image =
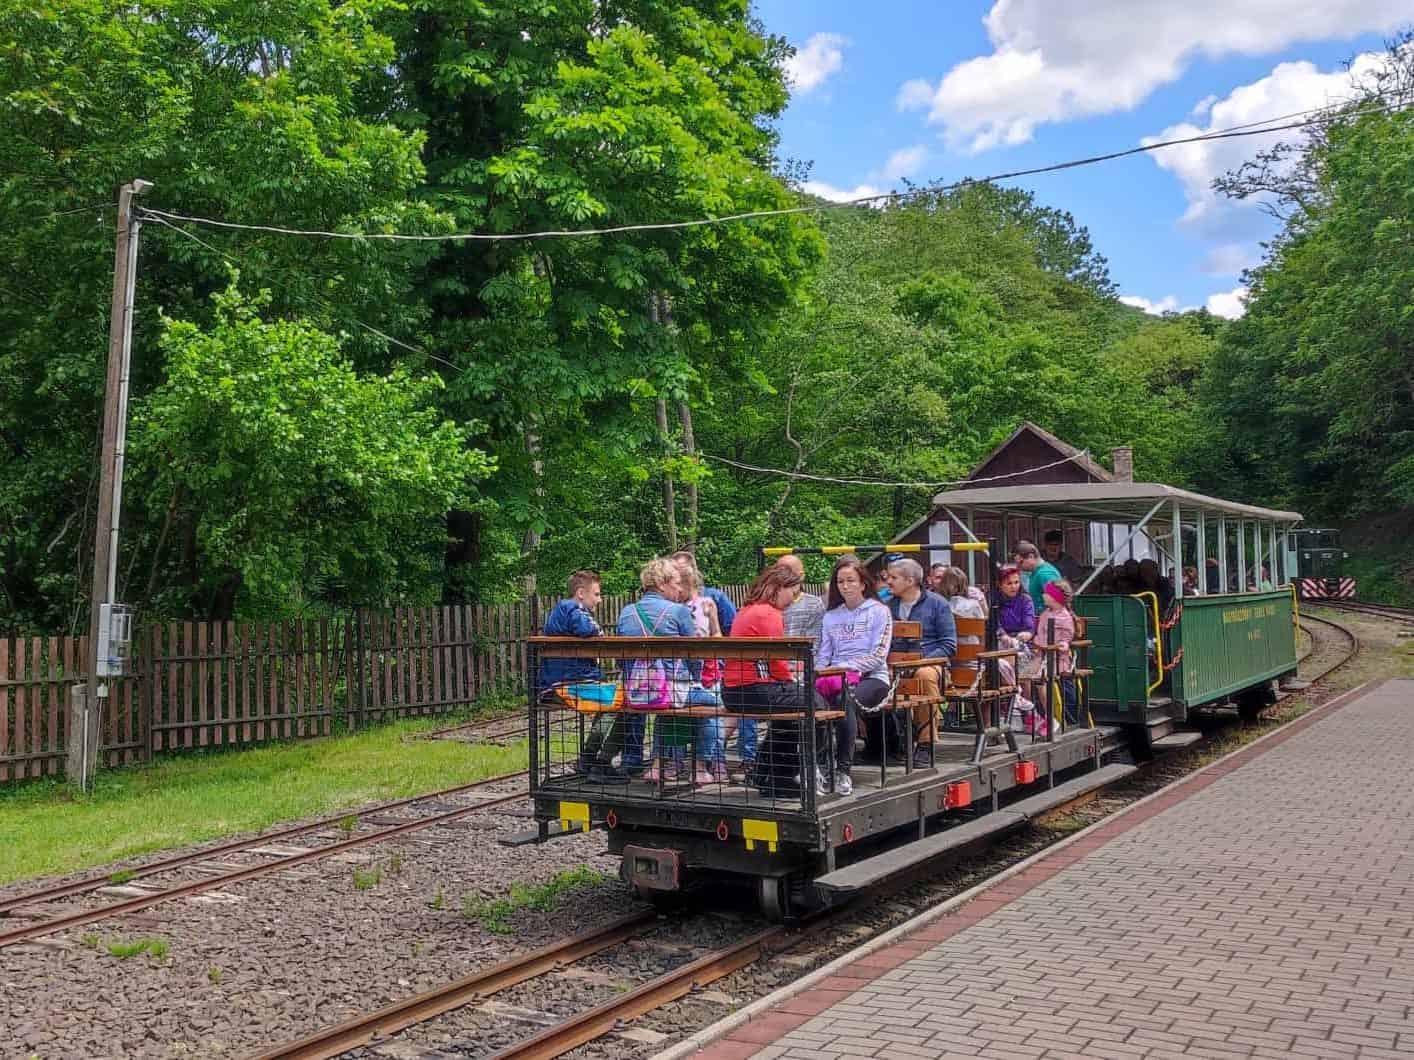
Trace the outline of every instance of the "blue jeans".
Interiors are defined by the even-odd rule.
[[[725,764],[725,741],[723,720],[719,718],[700,719],[697,734],[700,761],[708,765]]]
[[[741,760],[746,764],[750,764],[756,761],[758,750],[758,722],[753,719],[743,718],[738,720],[738,743]]]
[[[646,718],[640,714],[632,714],[623,719],[624,735],[621,763],[621,769],[630,772],[638,772],[644,769],[643,752]]]
[[[726,756],[725,724],[723,719],[702,719],[699,739],[704,749],[701,754],[702,760],[710,765],[725,764]],[[738,746],[742,763],[749,764],[756,762],[758,745],[758,722],[753,719],[744,718],[738,720]]]

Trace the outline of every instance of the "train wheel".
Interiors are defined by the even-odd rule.
[[[1259,719],[1263,711],[1276,702],[1275,694],[1269,683],[1246,689],[1234,697],[1238,710],[1240,720],[1245,723],[1254,723]]]
[[[764,877],[757,878],[757,893],[759,910],[764,918],[773,923],[783,923],[787,917],[789,906],[789,890],[788,881],[783,877]]]

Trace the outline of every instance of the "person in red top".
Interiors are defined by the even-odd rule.
[[[726,661],[723,684],[723,700],[729,711],[767,715],[805,710],[805,693],[793,677],[788,659],[735,660]],[[802,576],[790,567],[776,564],[761,571],[732,622],[730,638],[779,638],[785,635],[782,614],[794,601]],[[793,722],[773,722],[759,751],[751,780],[769,797],[798,793],[800,724]]]

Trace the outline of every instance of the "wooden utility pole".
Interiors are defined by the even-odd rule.
[[[152,186],[149,181],[135,180],[119,191],[109,347],[106,380],[91,603],[90,634],[86,661],[88,668],[87,695],[74,705],[80,715],[78,735],[83,744],[79,785],[88,790],[97,761],[102,711],[107,702],[108,682],[99,676],[98,650],[102,605],[115,602],[130,363],[132,320],[140,221],[133,215],[133,200]]]

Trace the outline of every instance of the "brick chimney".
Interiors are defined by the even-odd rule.
[[[1112,449],[1112,463],[1115,480],[1121,482],[1133,482],[1133,447],[1123,446]]]

